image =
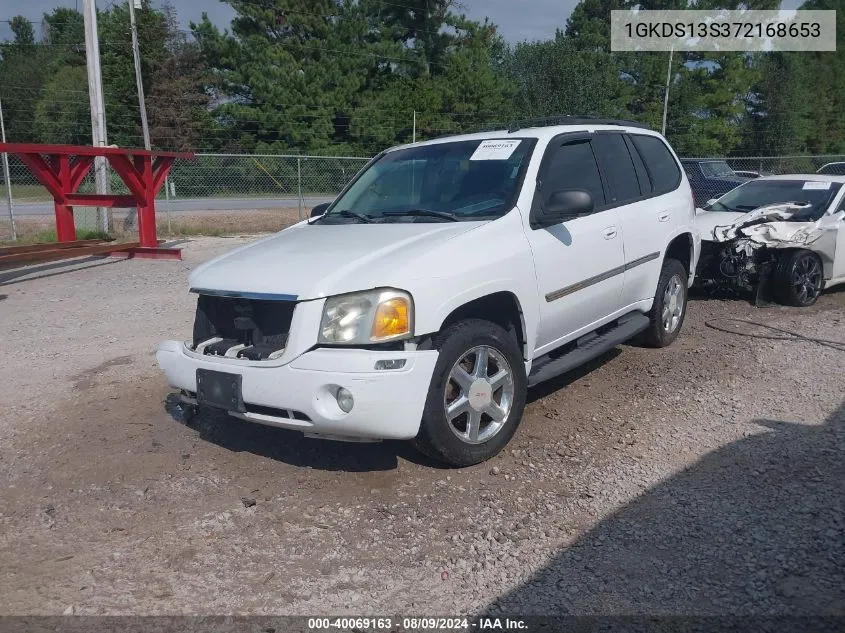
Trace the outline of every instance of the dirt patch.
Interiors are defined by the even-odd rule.
[[[487,464],[452,471],[431,463],[404,443],[346,444],[314,440],[207,412],[187,424],[152,355],[158,340],[189,335],[193,308],[185,277],[203,260],[241,244],[246,239],[205,238],[186,242],[184,262],[118,261],[31,267],[6,280],[0,322],[7,362],[0,366],[0,483],[5,491],[0,501],[0,599],[4,613],[103,614],[251,613],[255,614],[528,612],[559,613],[833,613],[842,608],[845,564],[842,473],[845,451],[840,350],[804,340],[767,338],[760,327],[729,335],[707,326],[722,318],[741,318],[835,341],[845,341],[845,292],[827,292],[813,309],[756,309],[741,301],[695,298],[677,344],[660,351],[625,345],[588,366],[532,391],[524,422],[507,450]]]

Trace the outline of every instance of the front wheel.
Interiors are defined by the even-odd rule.
[[[671,344],[679,334],[686,314],[687,300],[687,286],[688,276],[685,267],[678,261],[674,259],[666,259],[663,264],[651,312],[649,314],[650,323],[644,334],[645,343],[653,347],[665,347]]]
[[[781,303],[791,306],[806,307],[815,303],[821,293],[823,281],[823,271],[821,262],[815,253],[805,250],[797,250],[781,258],[778,262],[775,272],[775,290]]]
[[[429,456],[454,466],[469,466],[489,459],[501,451],[515,433],[525,406],[527,383],[522,355],[513,336],[497,325],[480,319],[468,319],[448,327],[437,337],[436,346],[440,352],[433,375],[418,436],[414,441],[416,447]]]

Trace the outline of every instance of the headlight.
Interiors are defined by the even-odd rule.
[[[331,297],[326,300],[320,326],[319,343],[336,345],[341,344],[349,345],[378,343],[410,336],[413,331],[413,307],[410,294],[389,288],[369,291]]]

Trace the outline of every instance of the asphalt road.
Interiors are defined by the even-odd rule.
[[[160,200],[156,202],[156,211],[161,212],[169,212],[173,213],[205,211],[231,211],[265,209],[285,209],[298,208],[300,202],[295,198],[194,198],[190,199],[180,199],[168,201]],[[40,201],[38,202],[18,202],[14,204],[14,212],[16,216],[41,216],[54,214],[54,207],[52,202]],[[307,209],[319,204],[333,201],[333,197],[306,197],[303,201],[303,207]]]

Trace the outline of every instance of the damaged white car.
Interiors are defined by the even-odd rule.
[[[814,174],[771,176],[750,181],[697,209],[696,222],[702,237],[702,252],[698,272],[698,285],[713,286],[757,293],[758,304],[770,297],[790,306],[809,306],[815,302],[823,289],[845,282],[845,230],[842,225],[845,214],[845,177]]]

